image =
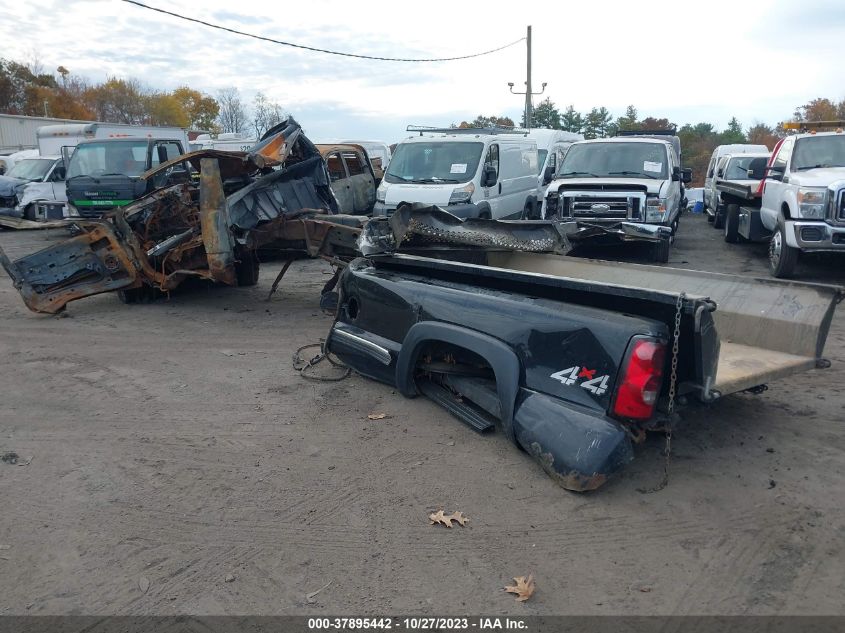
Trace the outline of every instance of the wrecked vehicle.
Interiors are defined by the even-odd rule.
[[[325,347],[358,373],[396,387],[405,397],[428,396],[476,431],[485,432],[497,427],[511,441],[529,453],[563,488],[580,492],[597,488],[633,458],[633,444],[644,440],[646,431],[672,429],[679,406],[697,401],[708,404],[736,391],[761,391],[766,382],[830,364],[821,357],[835,307],[845,296],[845,288],[814,284],[752,279],[729,275],[563,257],[573,227],[563,223],[507,222],[479,219],[463,221],[437,208],[405,205],[389,219],[370,221],[360,239],[364,257],[352,261],[340,276],[336,319]]]
[[[326,162],[331,180],[331,186],[339,205],[341,213],[360,215],[370,214],[376,201],[376,188],[384,173],[376,173],[365,148],[356,144],[317,144],[316,146]]]
[[[230,285],[248,286],[257,283],[259,272],[258,249],[295,248],[330,259],[339,254],[354,255],[358,220],[348,221],[336,215],[337,207],[323,159],[292,118],[270,130],[250,153],[204,150],[179,156],[139,176],[141,181],[153,181],[187,160],[200,174],[199,182],[188,181],[158,189],[123,208],[115,209],[104,218],[78,221],[82,234],[12,262],[0,248],[0,261],[31,311],[56,314],[70,301],[105,292],[118,291],[123,301],[133,303],[175,288],[189,276]]]
[[[36,220],[38,203],[44,201],[61,201],[62,205],[58,207],[60,220],[63,203],[65,186],[64,182],[65,170],[61,156],[42,156],[20,160],[4,175],[0,175],[0,216]]]
[[[691,171],[680,167],[680,143],[672,132],[644,131],[636,135],[578,141],[570,146],[543,198],[541,218],[577,222],[577,228],[568,236],[574,245],[584,244],[611,245],[630,242],[650,243],[654,262],[668,263],[670,245],[677,230],[684,196],[683,184],[691,182]]]

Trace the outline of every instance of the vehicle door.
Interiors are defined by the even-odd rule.
[[[768,230],[773,231],[776,227],[782,201],[784,200],[785,190],[788,186],[788,167],[795,141],[794,137],[789,137],[783,142],[772,161],[771,166],[766,175],[761,205],[761,221]]]
[[[718,155],[718,148],[712,154],[707,168],[704,185],[704,202],[707,207],[711,209],[715,208],[713,201],[714,183],[713,183]]]
[[[334,193],[338,203],[340,213],[354,213],[354,201],[345,166],[339,151],[333,151],[327,155],[325,159],[330,176],[331,188]]]
[[[147,169],[151,169],[177,158],[184,153],[181,145],[178,141],[168,140],[154,142],[152,147],[151,154]],[[153,179],[153,188],[157,189],[180,183],[187,182],[190,178],[190,171],[186,162],[178,163],[163,171],[155,175]]]
[[[681,190],[681,173],[680,162],[675,151],[669,146],[665,146],[665,156],[668,178],[665,195],[666,201],[666,208],[669,213],[668,223],[672,223],[680,212]]]
[[[52,199],[60,201],[67,201],[66,192],[65,175],[66,173],[65,164],[63,159],[58,159],[55,163],[51,171],[48,175],[48,180],[51,184],[52,194],[53,194]]]
[[[499,144],[495,143],[489,146],[482,166],[481,179],[482,186],[482,200],[487,202],[490,208],[491,218],[498,218],[500,215],[500,197],[501,193],[500,170],[500,161]],[[491,177],[490,181],[485,183],[485,174],[489,172],[495,176]]]
[[[341,153],[348,177],[347,182],[351,192],[352,202],[352,210],[357,214],[367,213],[372,210],[375,200],[376,185],[371,170],[367,169],[366,160],[360,151],[345,151]]]

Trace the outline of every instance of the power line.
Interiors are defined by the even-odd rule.
[[[487,51],[461,56],[441,58],[399,58],[374,56],[335,51],[284,41],[248,33],[220,25],[208,22],[144,4],[135,0],[122,0],[120,1],[153,11],[227,32],[268,42],[300,49],[340,56],[372,60],[402,62],[440,62],[462,60],[488,55],[505,49],[525,40],[525,38],[521,38],[510,43]]]

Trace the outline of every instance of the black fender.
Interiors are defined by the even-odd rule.
[[[492,218],[492,211],[490,205],[485,201],[480,201],[477,205],[479,212],[479,218],[482,214],[486,213],[488,217]]]
[[[396,386],[405,397],[414,397],[419,394],[414,379],[414,369],[422,347],[428,342],[442,342],[466,349],[479,355],[488,363],[494,372],[500,404],[502,430],[509,440],[517,444],[513,426],[513,420],[516,400],[520,387],[521,365],[514,351],[505,343],[488,335],[452,324],[431,321],[417,323],[411,327],[406,335],[397,359],[396,368]]]

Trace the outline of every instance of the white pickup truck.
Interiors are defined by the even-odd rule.
[[[785,279],[793,273],[800,253],[826,251],[845,252],[845,134],[840,128],[834,132],[804,133],[786,137],[776,150],[770,163],[766,177],[760,211],[760,219],[763,226],[770,234],[769,258],[772,275]]]

